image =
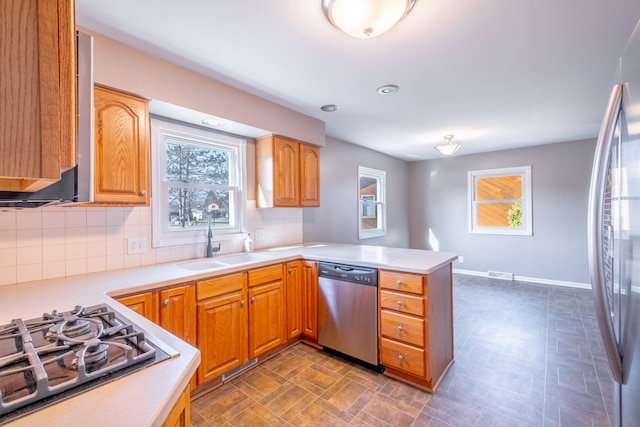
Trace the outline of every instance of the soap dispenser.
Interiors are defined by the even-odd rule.
[[[244,248],[245,252],[253,252],[254,244],[254,243],[250,236],[250,233],[247,233],[247,236],[244,242]]]

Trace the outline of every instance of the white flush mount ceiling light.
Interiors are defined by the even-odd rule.
[[[205,119],[201,120],[201,124],[211,127],[220,127],[224,126],[225,122],[221,120],[213,118],[209,118],[211,119]]]
[[[457,151],[461,144],[453,143],[452,142],[453,137],[454,139],[454,135],[445,135],[444,138],[446,142],[442,144],[435,147],[434,148],[438,149],[440,153],[446,156],[451,156]]]
[[[328,104],[320,107],[321,110],[325,112],[334,112],[338,110],[338,106],[334,104]]]
[[[375,37],[387,31],[408,14],[414,5],[416,0],[323,0],[323,8],[327,17],[332,24],[349,35],[358,38],[370,38]]]

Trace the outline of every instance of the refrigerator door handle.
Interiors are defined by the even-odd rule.
[[[616,382],[622,383],[622,358],[619,346],[616,339],[611,311],[608,301],[604,275],[603,242],[604,225],[603,210],[607,171],[610,158],[610,153],[618,117],[622,104],[623,84],[616,84],[612,90],[604,119],[600,131],[596,148],[589,194],[588,219],[588,247],[589,265],[596,312],[599,326],[612,374]]]

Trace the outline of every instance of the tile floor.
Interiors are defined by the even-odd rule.
[[[612,391],[610,375],[598,333],[590,290],[459,275],[454,275],[454,306],[455,362],[436,394],[431,394],[352,364],[303,344],[297,344],[256,368],[240,375],[218,389],[192,402],[192,422],[195,427],[224,426],[507,426],[543,426],[555,427],[610,426]]]

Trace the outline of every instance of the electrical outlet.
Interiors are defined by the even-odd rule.
[[[254,233],[255,240],[263,240],[264,238],[264,229],[260,228],[255,230]]]
[[[140,238],[128,238],[127,241],[128,246],[127,253],[130,254],[139,254],[147,252],[146,242],[146,238],[142,237]]]
[[[459,263],[463,263],[464,261],[464,260],[463,256],[459,255],[457,260],[458,260]]]

